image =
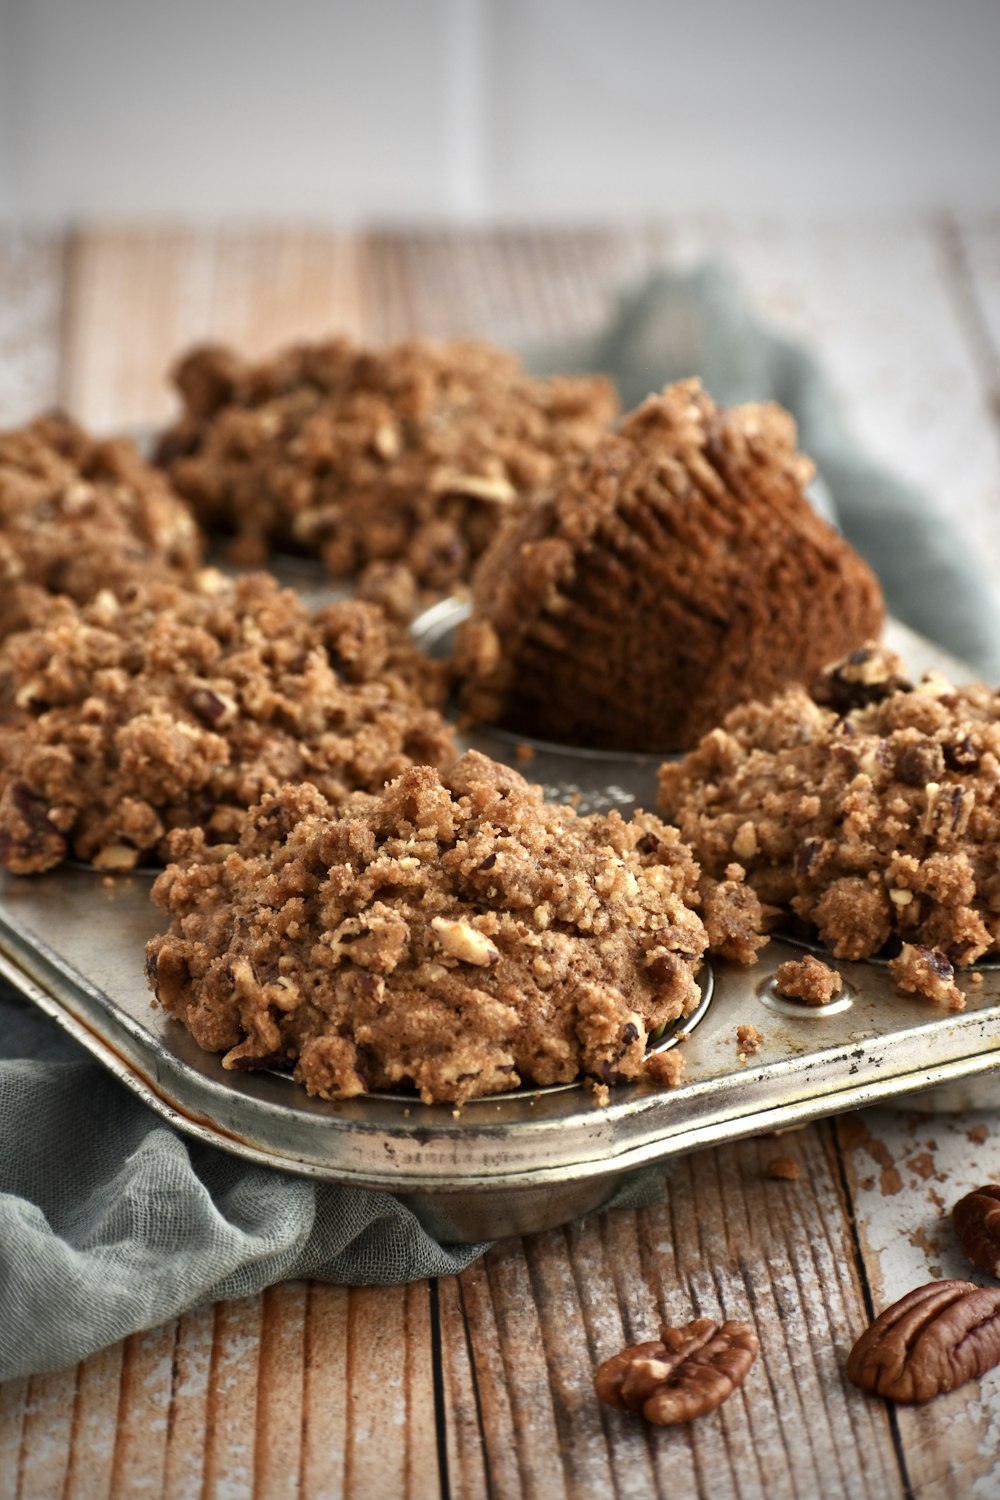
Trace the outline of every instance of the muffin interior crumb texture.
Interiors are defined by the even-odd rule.
[[[689,379],[646,401],[542,502],[520,508],[497,536],[473,575],[473,613],[459,633],[454,664],[463,706],[474,719],[559,742],[632,750],[671,751],[689,748],[737,702],[770,694],[791,681],[806,682],[829,660],[881,630],[884,603],[874,574],[837,533],[816,515],[803,493],[813,467],[795,448],[795,425],[787,412],[769,403],[719,410],[697,382]]]
[[[461,1102],[528,1084],[543,1086],[587,1077],[605,1099],[607,1085],[648,1075],[658,1085],[678,1082],[681,1063],[646,1051],[650,1031],[692,1013],[701,994],[695,977],[707,938],[697,911],[697,868],[675,831],[647,813],[582,815],[550,802],[512,770],[470,751],[448,771],[409,768],[378,796],[358,795],[339,813],[312,786],[287,786],[261,800],[233,849],[209,846],[200,830],[174,834],[176,859],[154,886],[154,898],[173,922],[148,948],[148,970],[159,1001],[230,1068],[289,1067],[312,1094],[339,1099],[378,1089],[416,1088],[424,1102]]]
[[[736,709],[685,758],[660,768],[660,807],[694,849],[707,875],[721,875],[735,857],[767,913],[800,924],[842,960],[887,955],[899,985],[954,1009],[964,1004],[953,970],[1000,951],[1000,872],[997,788],[1000,783],[1000,695],[980,683],[957,687],[933,671],[913,684],[894,655],[870,643],[823,671],[810,692],[794,686],[766,704],[756,702]]]

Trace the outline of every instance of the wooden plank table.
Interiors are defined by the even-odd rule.
[[[386,1290],[286,1283],[253,1298],[201,1308],[60,1371],[0,1385],[0,1496],[39,1500],[149,1495],[188,1500],[481,1497],[768,1497],[1000,1496],[1000,1370],[920,1410],[894,1409],[858,1394],[843,1377],[846,1352],[875,1309],[930,1277],[965,1273],[944,1215],[962,1192],[1000,1176],[1000,1117],[875,1110],[812,1126],[782,1140],[740,1141],[678,1162],[660,1206],[599,1216],[557,1231],[500,1244],[459,1278]],[[819,345],[858,431],[879,456],[923,487],[1000,575],[1000,219],[801,227],[703,218],[623,230],[345,235],[309,230],[87,230],[70,235],[0,233],[0,421],[9,424],[56,400],[98,427],[162,421],[172,406],[162,371],[184,344],[212,335],[261,353],[284,340],[342,329],[365,338],[480,333],[513,343],[600,325],[617,289],[652,267],[721,251],[737,269],[762,309]],[[743,1389],[713,1418],[661,1432],[597,1406],[590,1387],[594,1364],[622,1346],[697,1315],[749,1317],[759,1331],[763,1353]],[[798,1181],[770,1181],[765,1166],[779,1151],[800,1163]]]

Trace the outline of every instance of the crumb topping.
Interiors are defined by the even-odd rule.
[[[800,960],[783,962],[775,972],[775,990],[779,995],[813,1006],[823,1006],[831,1003],[842,990],[843,982],[838,972],[812,955],[808,955]]]
[[[440,691],[437,672],[374,605],[353,601],[313,613],[267,574],[246,575],[233,582],[205,569],[191,590],[162,582],[135,588],[123,602],[106,589],[87,607],[55,599],[48,624],[10,636],[0,647],[0,702],[7,704],[0,740],[0,863],[19,875],[49,869],[70,854],[108,870],[125,870],[165,855],[167,833],[177,826],[203,826],[210,841],[232,841],[261,794],[290,779],[311,780],[334,805],[356,789],[376,790],[412,763],[446,763],[455,753],[451,730],[427,700]]]
[[[768,704],[756,702],[736,709],[683,760],[660,769],[660,807],[692,845],[707,874],[720,878],[738,850],[748,883],[762,902],[806,924],[838,958],[861,959],[906,944],[938,952],[949,966],[963,966],[1000,949],[1000,878],[997,791],[1000,780],[1000,695],[979,683],[956,688],[935,672],[913,685],[894,655],[870,643],[824,672],[812,692],[792,687]]]
[[[174,371],[184,413],[161,441],[158,456],[206,526],[234,532],[239,560],[258,565],[275,542],[320,556],[334,574],[348,575],[375,561],[402,560],[421,586],[442,590],[464,578],[517,497],[534,494],[591,447],[616,414],[611,382],[599,377],[532,378],[511,354],[482,342],[402,343],[375,352],[342,340],[292,347],[256,365],[223,348],[208,345],[188,353]]]
[[[201,538],[189,506],[173,493],[163,475],[142,460],[133,444],[123,439],[94,439],[66,416],[55,414],[38,417],[26,426],[0,433],[0,637],[46,619],[53,594],[64,594],[81,603],[91,601],[102,589],[118,593],[132,584],[154,575],[189,574],[200,562]]]
[[[543,1086],[589,1076],[598,1088],[644,1074],[663,1085],[677,1082],[683,1065],[669,1053],[645,1058],[648,1033],[693,1011],[701,995],[695,977],[707,938],[695,909],[698,870],[675,832],[645,813],[626,823],[616,811],[582,817],[568,807],[551,803],[513,771],[470,751],[449,771],[409,768],[378,796],[356,796],[339,813],[312,786],[282,787],[255,807],[234,849],[212,848],[198,829],[174,835],[175,862],[157,879],[153,897],[173,922],[148,948],[150,973],[159,1000],[231,1068],[289,1065],[310,1092],[333,1099],[403,1085],[415,1087],[424,1101],[461,1102],[528,1083]]]

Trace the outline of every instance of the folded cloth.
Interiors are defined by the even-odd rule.
[[[257,1166],[180,1136],[43,1016],[3,986],[0,1002],[0,1378],[63,1367],[139,1329],[151,1327],[203,1302],[249,1294],[287,1278],[311,1277],[348,1284],[391,1283],[458,1272],[487,1247],[443,1247],[426,1234],[410,1211],[388,1193],[336,1186]]]
[[[349,1285],[390,1284],[457,1273],[484,1252],[488,1245],[441,1245],[423,1229],[410,1209],[387,1193],[324,1183],[247,1162],[177,1134],[49,1020],[0,979],[0,1379],[63,1367],[139,1329],[153,1327],[201,1303],[251,1294],[281,1280],[309,1278]],[[662,1196],[663,1171],[649,1169],[628,1181],[609,1206],[636,1207]]]
[[[323,1183],[248,1163],[177,1134],[12,990],[0,985],[0,1378],[58,1368],[132,1332],[155,1325],[205,1301],[252,1293],[285,1278],[309,1277],[348,1284],[388,1284],[458,1272],[487,1247],[441,1245],[428,1235],[408,1208],[388,1194]],[[538,369],[603,369],[617,377],[627,406],[679,376],[700,373],[715,398],[726,403],[774,396],[797,415],[803,448],[817,460],[840,526],[881,575],[892,612],[989,674],[1000,677],[999,634],[988,587],[924,499],[865,460],[849,439],[826,378],[809,353],[757,324],[733,280],[711,266],[687,276],[658,276],[624,300],[613,324],[593,342],[535,352],[531,362]],[[655,1168],[626,1183],[611,1206],[638,1206],[662,1194],[665,1173]]]

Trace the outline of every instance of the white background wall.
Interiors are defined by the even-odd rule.
[[[1000,205],[1000,0],[700,0],[139,0],[0,0],[0,213],[49,220],[81,215],[306,216],[323,219],[584,218],[701,208],[815,214],[944,206],[975,209]]]

